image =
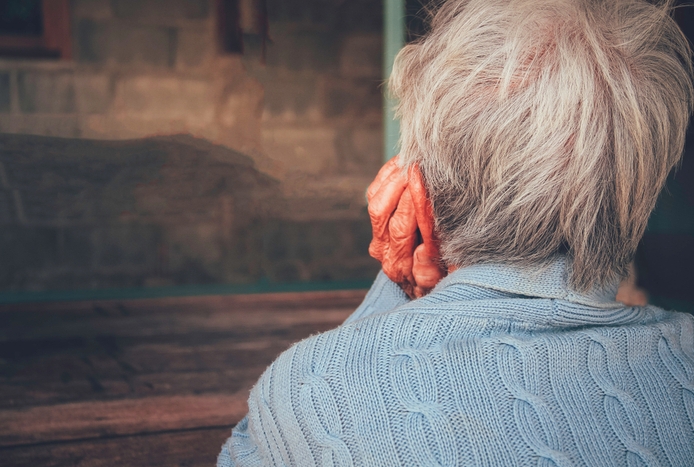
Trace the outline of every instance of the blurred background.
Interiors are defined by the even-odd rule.
[[[0,289],[5,292],[54,291],[223,284],[239,285],[307,282],[367,285],[379,268],[367,255],[370,231],[363,192],[383,161],[382,95],[383,13],[382,2],[325,0],[5,0],[0,3],[0,131],[0,258]]]
[[[386,159],[397,153],[397,128],[382,84],[401,45],[425,32],[424,0],[0,0],[0,463],[4,466],[210,466],[233,425],[247,412],[248,391],[275,357],[297,340],[338,326],[358,305],[381,266],[367,255],[371,232],[364,191]],[[620,297],[634,303],[643,301],[694,313],[694,134],[692,130],[682,165],[661,196]],[[694,38],[692,8],[679,8],[675,15],[689,37]]]
[[[383,162],[393,154],[397,130],[384,108],[383,83],[391,58],[403,42],[424,32],[423,1],[321,0],[1,0],[0,5],[0,302],[85,298],[118,298],[259,291],[366,288],[380,267],[367,253],[371,234],[363,193]],[[670,181],[636,259],[638,285],[647,291],[652,302],[691,311],[694,300],[694,170],[690,146],[679,174]],[[691,8],[677,10],[680,23],[691,37]]]

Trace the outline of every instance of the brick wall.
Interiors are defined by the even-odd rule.
[[[127,139],[158,135],[187,133],[250,155],[260,169],[282,181],[285,194],[296,201],[289,204],[287,215],[355,218],[363,207],[363,190],[382,162],[381,99],[381,3],[363,0],[268,0],[271,40],[264,65],[258,37],[246,35],[244,56],[218,54],[215,9],[214,0],[73,0],[71,4],[74,62],[0,60],[0,132],[101,139]],[[321,202],[307,210],[304,204],[318,197]]]
[[[289,219],[286,215],[288,201],[282,194],[280,182],[257,170],[250,158],[225,147],[187,136],[158,137],[126,141],[104,141],[24,135],[0,135],[0,299],[2,291],[51,290],[227,283],[231,284],[276,283],[303,281],[367,280],[375,276],[379,264],[366,254],[372,231],[365,215],[352,219],[338,218]]]
[[[258,36],[246,35],[244,55],[222,55],[217,50],[214,0],[71,0],[74,61],[14,60],[0,59],[0,132],[99,140],[125,140],[184,133],[211,144],[214,160],[230,157],[227,168],[194,162],[208,159],[176,149],[176,163],[135,158],[127,164],[108,146],[95,146],[83,160],[69,148],[82,147],[72,139],[62,148],[61,140],[3,140],[0,193],[0,251],[0,291],[218,283],[246,283],[261,280],[277,281],[363,279],[374,277],[378,265],[367,254],[370,230],[363,192],[382,163],[381,92],[381,3],[364,0],[267,0],[271,38],[264,60]],[[275,210],[261,219],[239,205],[239,193],[230,188],[197,192],[209,183],[208,171],[221,171],[227,181],[236,152],[249,156],[276,193]],[[40,161],[33,159],[44,143],[47,155]],[[262,183],[248,188],[250,196],[265,189]],[[121,178],[105,175],[116,169],[124,174]],[[101,168],[97,152],[105,151]],[[20,145],[10,152],[8,141]]]

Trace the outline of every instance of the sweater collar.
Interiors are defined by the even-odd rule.
[[[616,280],[603,287],[596,287],[584,292],[577,292],[568,285],[568,275],[567,260],[563,255],[543,265],[527,266],[517,266],[505,264],[479,264],[462,268],[453,272],[441,281],[437,287],[439,290],[459,284],[476,286],[522,296],[553,299],[558,299],[599,308],[613,308],[617,304],[615,299],[619,282]]]

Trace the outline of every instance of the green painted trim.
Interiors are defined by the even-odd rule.
[[[261,282],[240,285],[222,284],[194,285],[155,287],[144,287],[51,291],[34,291],[0,292],[0,304],[10,304],[42,302],[104,300],[126,300],[173,297],[218,295],[253,294],[290,292],[303,292],[369,289],[372,284],[373,280],[353,280],[351,281],[280,283]]]
[[[384,0],[384,43],[383,66],[383,74],[384,80],[388,79],[392,71],[393,64],[395,57],[405,43],[405,38],[406,30],[405,25],[406,11],[405,0]],[[395,118],[393,108],[395,104],[395,100],[390,98],[387,91],[384,94],[384,108],[383,112],[384,118],[384,162],[398,154],[399,150],[398,144],[400,127],[398,122]]]

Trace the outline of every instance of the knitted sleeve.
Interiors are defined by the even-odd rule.
[[[248,403],[250,413],[234,429],[231,436],[224,446],[218,460],[218,467],[243,466],[320,466],[353,465],[352,452],[344,439],[344,414],[335,388],[330,385],[330,360],[338,349],[335,330],[318,336],[314,336],[296,344],[286,351],[267,369],[251,392]]]
[[[345,321],[345,323],[350,323],[377,313],[390,311],[397,307],[408,303],[410,300],[401,288],[387,277],[381,269],[375,280],[360,306]]]
[[[284,465],[332,465],[332,459],[321,459],[326,455],[335,456],[344,460],[350,458],[349,450],[340,439],[340,423],[335,419],[339,411],[323,375],[326,363],[321,356],[329,357],[336,350],[330,348],[334,333],[325,333],[319,339],[311,338],[301,342],[282,354],[263,374],[251,392],[249,399],[249,414],[232,430],[232,435],[223,446],[217,461],[217,467]],[[404,292],[381,271],[360,306],[345,320],[346,324],[383,312],[389,311],[410,301]]]

